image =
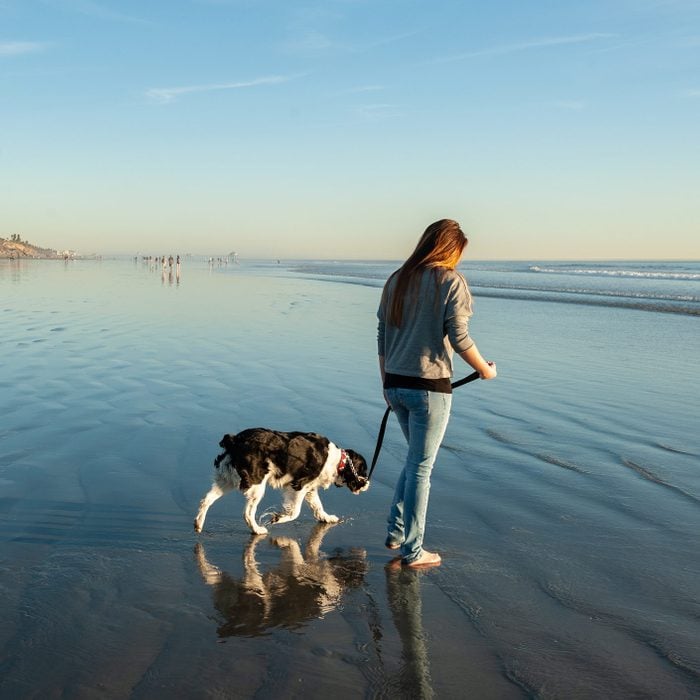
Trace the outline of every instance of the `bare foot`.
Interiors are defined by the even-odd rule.
[[[401,548],[401,544],[397,543],[390,543],[392,544],[387,544],[385,545],[387,549],[392,550],[397,550]]]
[[[414,561],[403,565],[412,568],[421,568],[435,566],[439,566],[441,563],[441,558],[438,553],[430,552],[424,550],[420,557]]]

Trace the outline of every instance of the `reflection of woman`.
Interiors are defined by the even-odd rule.
[[[398,270],[391,275],[384,288],[378,314],[378,354],[386,400],[394,411],[408,443],[406,462],[398,480],[388,520],[387,548],[401,550],[402,562],[409,566],[435,566],[441,562],[440,555],[422,548],[430,487],[430,474],[449,419],[451,400],[452,355],[455,351],[485,379],[496,377],[496,366],[484,360],[468,333],[468,320],[472,313],[470,293],[465,278],[455,269],[468,242],[456,221],[443,219],[428,226],[412,254]]]
[[[386,580],[388,600],[395,626],[401,639],[403,664],[398,681],[399,688],[395,688],[397,697],[426,699],[434,697],[430,676],[428,651],[422,625],[422,605],[420,589],[420,578],[423,574],[417,571],[396,570],[386,566]]]

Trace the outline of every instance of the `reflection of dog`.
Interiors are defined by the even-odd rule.
[[[327,489],[332,483],[339,487],[346,485],[355,494],[368,489],[367,464],[361,455],[351,450],[343,450],[326,438],[314,433],[282,432],[261,428],[253,428],[234,435],[225,435],[219,444],[225,450],[215,460],[216,473],[212,487],[202,500],[194,524],[195,532],[201,531],[209,508],[216,500],[237,486],[246,496],[245,521],[255,534],[267,534],[267,529],[256,522],[256,509],[264,494],[266,484],[284,490],[284,502],[282,512],[272,514],[270,523],[280,523],[297,519],[304,499],[319,522],[333,523],[338,521],[337,516],[325,513],[317,489]]]
[[[317,524],[313,531],[303,553],[297,541],[286,537],[270,538],[270,542],[283,552],[279,565],[261,575],[255,557],[255,549],[263,537],[252,537],[244,553],[244,576],[238,580],[208,562],[202,543],[195,544],[195,556],[204,581],[213,588],[214,605],[224,620],[217,630],[220,637],[237,636],[255,636],[263,634],[269,629],[279,627],[294,629],[313,619],[318,619],[338,607],[346,588],[360,586],[367,570],[365,550],[352,550],[346,555],[336,554],[326,559],[319,550],[323,537],[332,524]]]

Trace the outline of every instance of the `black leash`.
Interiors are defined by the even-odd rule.
[[[386,428],[390,412],[392,411],[391,406],[388,406],[383,417],[380,427],[378,438],[368,477],[368,481],[370,479],[375,468],[384,438]],[[452,389],[460,387],[475,380],[480,378],[479,372],[473,372],[473,373],[462,379],[451,384]]]

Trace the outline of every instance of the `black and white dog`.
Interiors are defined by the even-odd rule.
[[[194,525],[195,532],[201,532],[209,507],[222,496],[236,487],[245,494],[246,502],[244,516],[246,522],[254,534],[267,534],[267,529],[256,521],[256,511],[268,484],[284,491],[283,511],[271,514],[269,524],[288,522],[297,518],[305,499],[318,522],[333,523],[338,522],[338,517],[325,512],[318,493],[318,489],[327,489],[332,483],[339,487],[346,486],[356,495],[369,487],[366,461],[361,455],[351,450],[341,449],[327,438],[315,433],[283,432],[262,428],[251,428],[238,433],[225,435],[219,444],[224,450],[214,461],[215,471],[214,484],[201,501]]]

